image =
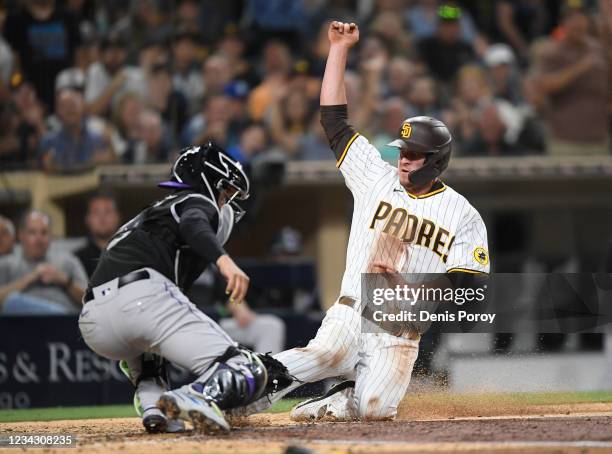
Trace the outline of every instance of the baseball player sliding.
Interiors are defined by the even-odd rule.
[[[130,379],[136,388],[136,399],[142,412],[144,426],[148,432],[178,431],[185,426],[178,421],[190,419],[196,430],[205,433],[225,432],[230,428],[221,411],[248,404],[291,383],[286,369],[268,355],[261,355],[239,347],[217,324],[197,309],[183,293],[210,263],[215,263],[226,280],[230,302],[240,302],[246,293],[250,280],[222,248],[243,212],[235,201],[249,196],[249,181],[239,164],[230,158],[218,147],[209,144],[184,150],[172,167],[171,180],[159,184],[174,192],[143,211],[117,231],[102,255],[84,297],[79,326],[84,340],[93,351],[109,359],[121,360]],[[161,357],[187,369],[198,376],[194,383],[172,391],[168,390],[164,362]]]
[[[479,286],[489,270],[486,228],[480,215],[467,200],[439,179],[449,162],[452,144],[450,132],[441,121],[428,117],[409,118],[400,125],[398,138],[388,145],[398,149],[397,167],[383,161],[377,149],[347,123],[347,102],[344,79],[348,51],[360,38],[356,24],[333,22],[328,31],[330,47],[321,90],[321,121],[337,160],[337,165],[355,201],[344,273],[339,298],[328,311],[316,335],[305,348],[297,348],[274,355],[297,380],[290,386],[272,397],[272,403],[303,382],[311,382],[340,375],[349,379],[330,390],[326,395],[299,404],[292,410],[292,418],[314,420],[327,417],[339,420],[368,419],[389,419],[396,416],[398,405],[407,392],[418,351],[420,336],[418,331],[408,330],[400,336],[384,333],[361,333],[361,274],[367,272],[392,273],[446,273],[453,285],[465,287]],[[260,411],[271,403],[266,398],[249,406],[245,412]]]

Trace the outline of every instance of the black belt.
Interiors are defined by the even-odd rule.
[[[140,280],[148,279],[151,277],[149,272],[145,270],[141,270],[139,271],[132,272],[120,277],[119,276],[117,288],[120,288]],[[94,299],[92,288],[88,288],[85,293],[83,300],[83,304],[84,304]]]

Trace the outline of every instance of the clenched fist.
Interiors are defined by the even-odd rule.
[[[328,32],[328,38],[331,45],[342,45],[349,48],[359,41],[359,29],[355,23],[346,23],[337,21],[333,21],[330,25]]]

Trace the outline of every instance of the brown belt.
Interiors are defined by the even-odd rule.
[[[398,329],[394,323],[392,326],[383,326],[379,323],[374,321],[373,316],[373,312],[370,307],[366,306],[362,309],[362,317],[366,318],[375,323],[390,334],[411,340],[420,340],[421,335],[417,330],[410,326],[404,327]],[[343,296],[339,298],[338,303],[355,309],[356,302],[353,298]]]

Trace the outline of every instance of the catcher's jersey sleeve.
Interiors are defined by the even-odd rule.
[[[472,273],[489,273],[490,268],[487,235],[486,227],[480,215],[473,209],[459,227],[449,250],[448,258],[446,262],[447,272],[454,272],[458,271]]]

